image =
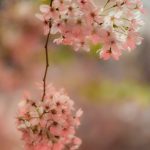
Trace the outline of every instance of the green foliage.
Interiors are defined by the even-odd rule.
[[[66,46],[61,46],[61,48],[59,49],[54,49],[56,50],[52,52],[54,53],[49,54],[50,60],[55,63],[62,63],[71,62],[69,61],[73,60],[74,56],[73,51],[68,48],[70,47]]]
[[[102,48],[102,44],[91,44],[91,48],[90,46],[91,52],[90,50],[89,55],[93,57],[97,57],[99,55],[98,51]]]
[[[70,50],[68,46],[60,46],[57,48],[54,47],[55,48],[50,47],[52,48],[49,48],[49,60],[51,63],[58,64],[62,64],[67,63],[71,64],[69,63],[74,59],[75,55],[74,57],[74,51]],[[44,50],[45,49],[41,50],[40,54],[40,58],[38,59],[42,59],[41,61],[45,62],[45,55]]]
[[[120,102],[129,100],[130,101],[136,101],[144,105],[146,105],[150,103],[150,87],[145,85],[140,85],[142,84],[126,81],[120,83],[111,81],[100,81],[94,80],[81,87],[81,94],[87,99],[88,99],[93,102],[105,102],[103,103],[110,102],[116,102],[114,101]]]
[[[41,4],[42,3],[49,4],[51,0],[39,0]]]

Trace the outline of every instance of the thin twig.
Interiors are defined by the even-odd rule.
[[[46,94],[46,81],[47,75],[49,64],[48,50],[48,45],[50,34],[50,32],[49,32],[46,39],[45,48],[46,64],[45,71],[43,79],[43,91],[42,100],[43,102]],[[49,26],[50,30],[51,29],[52,23],[50,19]],[[52,5],[53,0],[50,0],[50,8]]]
[[[107,0],[107,2],[105,4],[103,8],[105,8],[110,1],[111,0]]]

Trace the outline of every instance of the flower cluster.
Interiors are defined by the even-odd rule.
[[[80,48],[86,51],[90,51],[90,45],[91,43],[95,44],[99,43],[103,45],[102,49],[98,50],[100,57],[107,61],[111,56],[118,61],[120,55],[121,55],[123,50],[130,50],[134,49],[137,45],[141,43],[142,39],[139,34],[139,28],[143,25],[143,21],[140,19],[141,15],[144,11],[143,6],[141,0],[107,0],[107,1],[104,7],[98,7],[94,4],[92,0],[51,0],[53,1],[51,6],[47,5],[41,5],[40,8],[41,13],[35,15],[44,23],[44,33],[45,35],[49,33],[61,35],[53,41],[58,44],[71,45],[77,52]]]
[[[80,118],[82,114],[83,113],[81,109],[80,109],[74,113],[74,104],[72,100],[68,97],[62,89],[58,91],[51,85],[49,87],[45,97],[44,101],[38,101],[32,100],[29,98],[27,98],[21,102],[19,106],[19,110],[17,120],[18,129],[22,132],[22,137],[25,142],[26,149],[29,150],[62,150],[64,149],[73,150],[77,149],[80,145],[81,144],[81,140],[77,137],[75,135],[75,130],[80,124]]]

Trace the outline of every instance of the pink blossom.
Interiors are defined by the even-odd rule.
[[[118,44],[120,44],[119,41],[117,41],[116,37],[112,31],[106,31],[108,32],[104,33],[103,38],[103,45],[104,45],[100,53],[100,57],[104,59],[104,60],[108,60],[111,56],[116,60],[118,60],[120,55],[121,55],[121,46]]]
[[[141,0],[136,0],[136,5],[135,9],[139,10],[141,13],[144,13],[145,11],[143,7],[143,4]]]
[[[102,59],[107,60],[111,57],[115,59],[115,60],[119,60],[119,57],[121,54],[114,51],[108,50],[103,50],[105,51],[101,51],[100,55],[100,59],[101,57]]]
[[[71,150],[74,150],[79,148],[79,145],[81,145],[82,141],[78,138],[77,137],[73,139],[74,146],[71,147]]]
[[[140,45],[143,39],[139,34],[140,33],[135,32],[134,30],[130,30],[130,34],[129,32],[126,42],[124,44],[124,48],[130,51],[136,48],[136,45]]]
[[[46,19],[46,17],[40,14],[36,14],[36,17],[42,21],[44,25],[43,29],[44,31],[44,35],[47,35],[50,31],[49,25],[49,21],[48,20],[50,19]]]

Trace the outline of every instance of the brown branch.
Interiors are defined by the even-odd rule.
[[[104,6],[104,9],[110,1],[111,0],[107,0],[107,1]]]
[[[50,32],[49,32],[46,39],[45,47],[43,48],[45,48],[45,52],[46,62],[45,71],[43,79],[43,91],[42,100],[43,102],[46,94],[46,81],[47,75],[49,64],[48,50],[48,45],[50,34]],[[49,26],[50,30],[51,29],[52,23],[50,19]],[[50,8],[52,5],[53,0],[50,0]]]

